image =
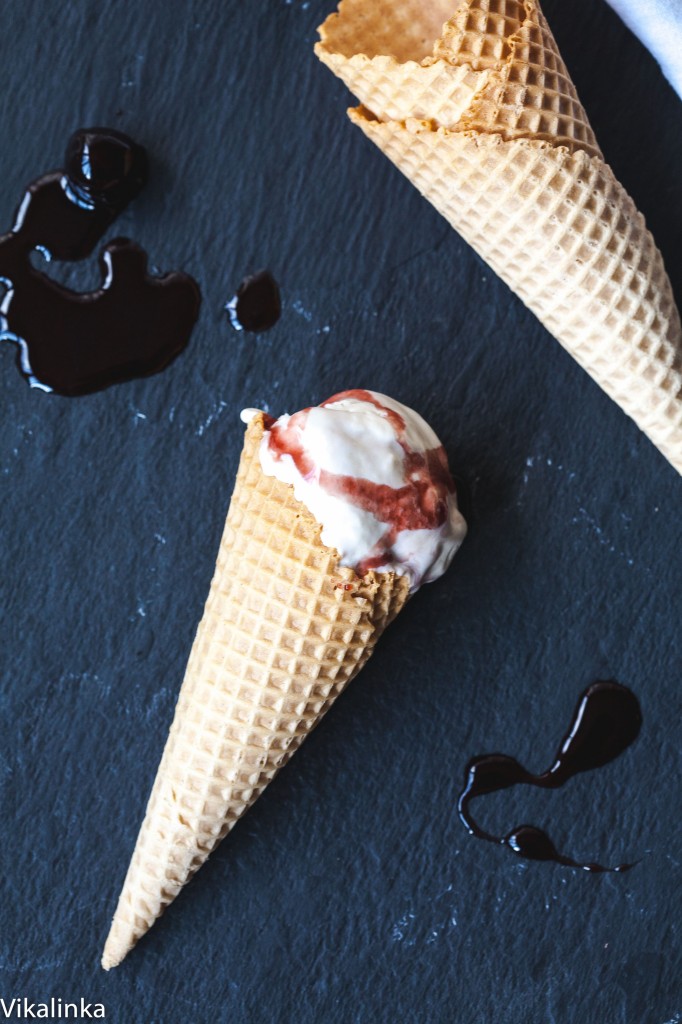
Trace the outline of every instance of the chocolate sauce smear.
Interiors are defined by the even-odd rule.
[[[475,837],[507,846],[520,856],[534,860],[548,861],[579,868],[591,873],[623,872],[631,868],[633,864],[623,864],[610,868],[591,862],[581,863],[559,853],[548,835],[533,825],[521,825],[502,837],[493,835],[480,828],[470,814],[470,802],[476,798],[522,784],[548,789],[559,788],[577,774],[603,766],[617,757],[631,745],[638,736],[643,721],[638,699],[629,689],[614,681],[596,681],[585,691],[579,702],[569,729],[561,744],[552,767],[540,775],[533,775],[512,757],[500,754],[483,755],[470,761],[466,768],[465,787],[459,798],[458,812],[466,828]]]
[[[233,327],[237,330],[246,330],[252,332],[260,332],[268,330],[279,320],[281,313],[281,298],[278,283],[268,270],[261,270],[253,275],[246,277],[240,284],[235,295],[226,306]]]
[[[68,141],[64,170],[46,174],[29,186],[19,207],[12,231],[0,238],[0,280],[6,289],[0,308],[0,339],[15,342],[19,347],[17,365],[33,387],[70,396],[87,394],[113,384],[162,370],[186,345],[199,312],[200,293],[196,282],[186,274],[176,272],[157,277],[147,274],[147,254],[132,241],[121,237],[106,244],[100,255],[102,286],[94,292],[77,293],[55,282],[29,261],[32,251],[38,249],[46,259],[73,261],[88,257],[115,219],[139,193],[147,180],[147,157],[144,149],[120,132],[104,127],[77,130]]]

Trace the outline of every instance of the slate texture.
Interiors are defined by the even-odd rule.
[[[681,479],[513,296],[343,115],[351,97],[311,54],[316,31],[334,0],[3,0],[0,39],[0,224],[9,226],[26,182],[59,164],[66,137],[79,125],[112,124],[145,144],[151,156],[151,183],[114,229],[144,245],[158,269],[187,269],[203,287],[202,315],[188,350],[163,374],[73,401],[31,391],[16,371],[12,345],[0,346],[0,559],[2,674],[0,693],[0,997],[102,1001],[111,1022],[278,1024],[678,1024],[682,1020],[680,742]],[[277,780],[124,965],[106,976],[99,957],[167,731],[191,641],[206,595],[241,444],[240,407],[289,412],[355,385],[384,391],[425,413],[473,490],[472,531],[450,574],[411,603],[363,673]],[[655,64],[602,0],[546,0],[545,8],[606,155],[647,216],[682,301],[682,107]],[[467,758],[497,749],[517,756],[533,770],[545,768],[586,684],[613,676],[636,690],[645,713],[641,738],[620,760],[556,793],[513,792],[479,805],[480,820],[502,830],[526,820],[549,826],[561,848],[575,857],[642,860],[627,876],[597,876],[530,862],[469,838],[453,812]],[[235,334],[223,309],[243,274],[269,266],[282,285],[284,311],[278,327],[260,337]],[[95,260],[80,285],[96,283]]]

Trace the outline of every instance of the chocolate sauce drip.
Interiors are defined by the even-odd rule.
[[[530,773],[514,758],[500,754],[485,755],[472,759],[466,767],[465,787],[459,798],[458,809],[461,820],[470,833],[478,838],[505,845],[521,856],[533,860],[552,861],[593,873],[627,871],[633,864],[623,864],[610,868],[592,862],[582,863],[560,854],[547,834],[534,826],[523,825],[500,837],[487,832],[476,823],[470,812],[470,803],[475,798],[522,784],[548,789],[559,788],[575,775],[605,765],[620,755],[638,736],[642,722],[641,710],[637,699],[629,689],[614,681],[597,681],[584,692],[578,704],[568,731],[562,742],[552,767],[540,775]]]
[[[146,151],[122,133],[102,127],[76,131],[68,142],[64,171],[46,174],[28,187],[17,212],[13,230],[0,238],[0,278],[7,289],[0,307],[0,339],[19,344],[17,364],[32,386],[64,395],[82,395],[131,378],[154,373],[166,366],[186,345],[198,314],[200,302],[199,288],[190,276],[177,272],[158,277],[148,275],[146,253],[132,241],[119,237],[105,246],[100,256],[102,286],[94,292],[76,293],[55,282],[29,261],[36,248],[48,259],[72,261],[88,257],[115,219],[138,194],[148,178]]]
[[[94,202],[113,211],[113,217],[121,212],[139,193],[147,182],[148,166],[146,151],[127,136],[111,128],[78,129],[71,137],[67,145],[64,170],[73,191],[87,204]]]
[[[246,277],[239,286],[235,295],[226,306],[234,329],[261,332],[269,329],[279,320],[281,313],[281,298],[278,284],[272,274],[267,270],[261,270],[253,275]]]

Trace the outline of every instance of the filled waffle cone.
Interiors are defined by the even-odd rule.
[[[361,578],[338,563],[338,553],[322,544],[319,524],[294,496],[292,487],[262,473],[258,454],[264,428],[261,412],[250,421],[207,603],[191,652],[172,725],[104,951],[102,963],[105,970],[118,965],[282,767],[371,654],[377,639],[407,600],[410,585],[406,576],[369,572]]]
[[[643,430],[677,470],[682,473],[682,327],[662,258],[640,213],[605,161],[537,0],[344,0],[321,28],[316,53],[350,88],[362,104],[349,112],[352,119],[491,266],[595,380]]]

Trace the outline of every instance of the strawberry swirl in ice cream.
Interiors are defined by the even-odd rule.
[[[268,418],[259,456],[263,472],[293,486],[296,498],[303,503],[322,526],[321,541],[339,552],[341,563],[361,574],[369,570],[407,575],[412,590],[443,575],[465,536],[466,524],[458,509],[455,486],[449,471],[446,454],[435,433],[416,412],[385,396],[365,389],[340,392],[320,405],[274,420]],[[248,421],[253,410],[245,410],[241,417]]]

